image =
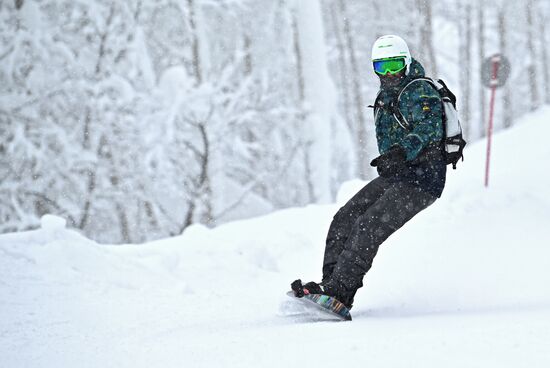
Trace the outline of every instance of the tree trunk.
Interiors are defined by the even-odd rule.
[[[223,180],[217,180],[223,176],[223,158],[220,153],[210,143],[211,138],[209,135],[208,125],[211,115],[211,111],[208,117],[201,121],[194,121],[199,131],[204,149],[204,155],[201,159],[201,171],[200,186],[198,189],[200,199],[191,198],[191,201],[200,201],[200,203],[190,203],[189,207],[189,211],[184,221],[183,227],[187,226],[188,222],[193,220],[196,210],[200,205],[200,211],[197,215],[202,223],[213,228],[215,224],[214,212],[221,204],[223,189]],[[187,0],[190,28],[192,36],[191,47],[193,70],[195,81],[195,85],[198,86],[208,79],[208,74],[210,69],[209,56],[207,51],[208,39],[204,31],[204,23],[202,15],[201,1]],[[249,40],[245,39],[245,47],[250,47]],[[249,64],[251,69],[251,59]]]
[[[95,73],[94,77],[97,79],[101,79],[102,68],[104,61],[106,44],[110,31],[109,29],[113,20],[115,11],[115,5],[112,3],[106,22],[104,31],[100,36],[100,46],[98,51],[98,55],[95,67]],[[96,168],[88,172],[88,180],[86,198],[79,223],[79,229],[84,230],[89,220],[92,203],[96,186]],[[83,141],[83,149],[90,149],[90,136],[91,132],[90,127],[92,116],[92,112],[90,107],[86,107],[85,123]],[[102,145],[106,144],[106,139],[104,139],[104,134],[101,134],[98,146],[95,153],[98,160],[101,153]],[[92,103],[97,103],[95,95]]]
[[[197,19],[195,5],[195,0],[187,0],[188,9],[189,15],[189,22],[191,30],[192,38],[191,50],[192,54],[192,59],[193,71],[196,85],[202,84],[203,80],[203,73],[201,65],[201,59],[199,39],[198,34]]]
[[[429,75],[436,77],[438,75],[436,58],[433,45],[432,16],[432,6],[431,1],[421,0],[417,0],[417,7],[421,15],[422,20],[420,23],[421,26],[420,31],[420,53],[427,56],[427,59],[423,61]]]
[[[352,88],[357,120],[356,123],[355,135],[356,141],[357,163],[358,164],[357,171],[358,176],[363,179],[367,179],[367,175],[370,171],[369,159],[367,151],[367,139],[368,139],[364,114],[365,105],[363,100],[361,86],[360,82],[361,78],[360,69],[357,60],[355,44],[350,25],[349,19],[350,17],[347,11],[345,0],[339,0],[340,13],[343,20],[343,29],[346,47],[349,58],[351,70]]]
[[[545,14],[544,9],[539,8],[540,15],[539,20],[539,32],[541,49],[540,51],[542,59],[542,63],[545,67],[543,68],[544,92],[544,100],[545,104],[550,104],[550,72],[548,66],[549,57],[548,59],[547,41],[546,34],[547,32],[546,27],[547,17]]]
[[[472,13],[471,8],[469,4],[464,7],[465,24],[459,19],[461,40],[460,51],[460,58],[461,62],[459,78],[462,89],[462,105],[459,110],[462,115],[462,126],[464,130],[464,135],[466,140],[469,140],[471,133],[471,108],[470,104],[471,94],[471,70],[472,60],[471,53],[472,37],[471,26],[472,26],[471,17]]]
[[[303,71],[302,50],[301,52],[298,24],[295,16],[292,16],[293,42],[295,56],[296,68],[297,93],[300,107],[300,109],[303,109],[305,98],[305,80]],[[315,201],[314,186],[313,186],[309,160],[310,160],[309,152],[310,142],[307,138],[305,138],[303,159],[304,167],[304,180],[306,185],[308,196],[307,202],[311,203]],[[305,121],[307,118],[306,114],[300,114],[301,120]]]
[[[528,0],[526,4],[527,32],[526,36],[527,38],[527,47],[529,55],[529,64],[527,69],[528,73],[530,96],[530,110],[532,111],[537,109],[540,105],[536,71],[536,66],[537,56],[534,41],[534,27],[533,14],[534,0]]]
[[[116,207],[119,219],[119,223],[122,241],[125,243],[131,243],[132,240],[130,235],[131,233],[130,231],[128,219],[125,210],[124,206],[117,202]]]
[[[192,36],[192,46],[191,44],[193,72],[195,77],[196,86],[202,84],[202,73],[200,61],[199,44],[197,33],[197,29],[195,21],[195,15],[194,0],[187,0],[189,13],[189,22],[191,30]]]
[[[252,65],[251,44],[251,40],[248,34],[244,34],[243,38],[244,60],[244,75],[249,77],[252,73]]]
[[[502,98],[503,106],[503,126],[506,128],[512,126],[513,120],[512,113],[513,109],[512,105],[510,83],[507,83],[503,88]],[[498,26],[500,41],[500,53],[505,56],[506,56],[508,52],[507,47],[507,25],[505,15],[506,17],[506,3],[504,3],[498,14]]]
[[[353,118],[351,112],[349,111],[350,101],[349,93],[350,89],[348,79],[348,69],[344,44],[344,40],[342,38],[342,32],[339,20],[340,18],[336,2],[330,2],[330,14],[333,27],[333,33],[336,40],[336,46],[338,50],[338,67],[339,77],[341,81],[341,89],[343,96],[343,105],[345,120],[349,130],[353,132]]]
[[[294,54],[295,52],[296,70],[297,92],[300,104],[303,104],[305,98],[305,94],[303,66],[302,58],[301,54],[299,33],[297,21],[295,16],[292,17],[293,38]]]
[[[304,135],[309,138],[305,141],[312,142],[309,148],[308,161],[311,171],[311,181],[314,185],[314,201],[321,203],[328,203],[331,199],[330,185],[331,181],[331,156],[330,152],[331,132],[331,119],[334,113],[334,100],[335,92],[328,68],[325,45],[322,15],[319,0],[301,1],[296,1],[296,23],[299,43],[297,56],[301,61],[301,70],[303,74],[303,92],[304,100],[308,113],[304,128]]]
[[[212,149],[206,128],[205,123],[199,123],[198,128],[200,132],[204,150],[204,153],[201,165],[200,186],[203,199],[203,203],[204,209],[202,215],[201,222],[206,225],[212,227],[215,225],[215,219],[213,215],[214,211],[213,206],[213,198],[212,177],[216,174],[212,172],[212,158],[213,154]]]
[[[478,66],[482,64],[485,58],[485,46],[484,31],[485,33],[483,6],[486,6],[482,3],[478,3],[478,56],[479,62]],[[481,137],[485,137],[487,133],[486,130],[486,121],[485,117],[486,111],[486,93],[485,87],[481,82],[481,68],[480,70],[479,88],[480,106],[481,111],[480,116],[480,128],[479,132]]]

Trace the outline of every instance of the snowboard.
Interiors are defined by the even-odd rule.
[[[308,294],[301,297],[296,297],[293,291],[287,292],[287,296],[299,301],[309,308],[315,308],[321,311],[330,317],[334,317],[342,320],[351,321],[352,319],[349,309],[345,305],[334,298],[326,295],[318,294]]]

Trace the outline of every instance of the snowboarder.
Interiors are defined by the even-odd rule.
[[[444,134],[442,103],[439,93],[430,83],[420,80],[410,83],[416,78],[424,76],[424,70],[420,63],[412,58],[406,42],[398,36],[388,35],[377,38],[372,49],[372,59],[374,70],[380,80],[380,88],[375,104],[375,122],[377,143],[380,155],[370,163],[378,170],[379,176],[367,184],[335,214],[327,235],[321,283],[311,282],[302,285],[300,279],[293,282],[292,288],[297,296],[305,294],[322,294],[331,296],[342,302],[346,307],[351,308],[357,290],[363,286],[363,277],[371,267],[380,245],[392,234],[418,213],[432,204],[442,194],[446,176],[446,162],[443,142]],[[401,112],[407,125],[395,116],[396,108]],[[394,101],[399,101],[397,107]]]

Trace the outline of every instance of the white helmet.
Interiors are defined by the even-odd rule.
[[[405,41],[401,37],[394,35],[386,35],[378,38],[375,42],[372,48],[372,61],[388,58],[397,57],[405,57],[405,62],[408,68],[412,61],[412,58],[408,47]]]

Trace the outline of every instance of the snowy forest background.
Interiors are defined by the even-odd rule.
[[[331,201],[341,183],[351,178],[370,179],[376,174],[367,164],[377,155],[371,105],[378,89],[378,81],[371,68],[370,53],[373,41],[382,34],[398,34],[408,42],[412,53],[427,69],[427,75],[444,79],[459,98],[458,106],[468,142],[484,138],[489,92],[481,83],[480,67],[484,58],[500,51],[510,59],[512,73],[506,85],[497,92],[496,131],[512,126],[519,117],[550,101],[547,39],[550,2],[539,0],[508,1],[418,0],[343,0],[0,0],[0,233],[36,228],[42,215],[49,213],[61,216],[92,239],[109,243],[138,242],[179,234],[193,222],[213,226],[226,221],[263,214],[279,208]]]

